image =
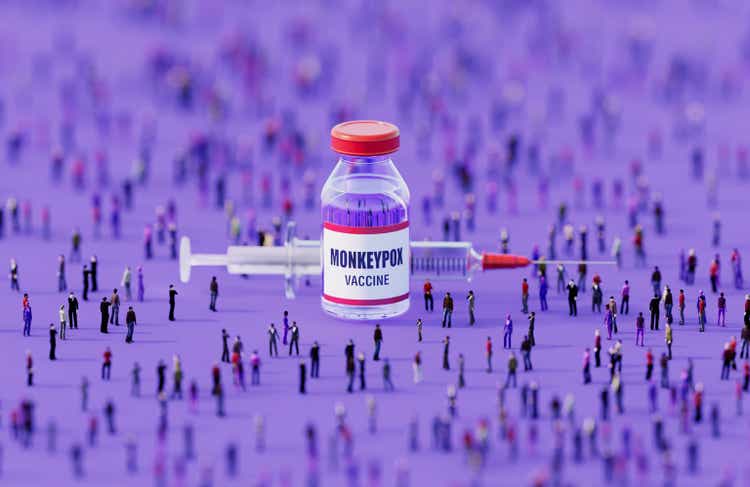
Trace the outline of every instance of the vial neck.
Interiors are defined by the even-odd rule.
[[[349,164],[367,164],[382,163],[386,162],[390,160],[390,154],[373,156],[356,156],[352,155],[340,154],[340,161]]]

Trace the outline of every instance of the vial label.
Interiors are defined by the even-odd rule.
[[[408,220],[398,224],[380,227],[353,227],[325,222],[323,230],[323,299],[338,304],[358,306],[379,305],[395,303],[409,298],[409,235]]]

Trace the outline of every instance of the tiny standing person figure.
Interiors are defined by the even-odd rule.
[[[55,361],[56,359],[56,338],[58,333],[54,324],[50,322],[49,333],[50,342],[49,359]]]
[[[129,306],[126,316],[126,324],[127,328],[126,343],[132,343],[133,341],[134,328],[136,324],[136,315],[134,311],[132,306]]]
[[[169,298],[169,321],[175,321],[175,315],[176,295],[179,293],[174,289],[174,285],[170,284],[168,292]]]
[[[100,333],[108,333],[109,312],[109,308],[112,303],[108,302],[106,297],[103,297],[100,306],[101,319],[100,328]]]
[[[209,309],[215,312],[217,311],[216,306],[217,297],[218,297],[219,288],[216,276],[212,276],[209,288],[210,292],[210,302]]]
[[[507,313],[506,320],[504,326],[504,349],[508,349],[512,348],[511,343],[512,334],[513,330],[513,325],[511,315]]]

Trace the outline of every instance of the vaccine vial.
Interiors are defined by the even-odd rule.
[[[339,318],[368,320],[393,317],[408,311],[409,304],[409,189],[393,162],[390,155],[399,149],[399,130],[395,125],[379,121],[364,120],[344,122],[331,129],[331,147],[339,156],[338,162],[325,183],[321,195],[322,231],[321,241],[323,284],[321,302],[324,311]]]

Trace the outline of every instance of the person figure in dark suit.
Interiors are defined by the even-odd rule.
[[[56,338],[58,333],[54,324],[50,322],[49,333],[50,341],[49,360],[56,360],[56,342],[57,342]]]
[[[170,284],[169,289],[169,321],[175,321],[175,316],[174,316],[176,300],[175,298],[178,293],[174,288],[174,285]]]
[[[109,308],[112,303],[108,302],[106,297],[103,297],[100,306],[101,319],[100,330],[101,333],[108,333],[109,312]]]
[[[72,291],[71,291],[67,299],[68,303],[68,320],[69,328],[74,329],[78,328],[77,316],[79,305],[78,301],[76,297]]]

